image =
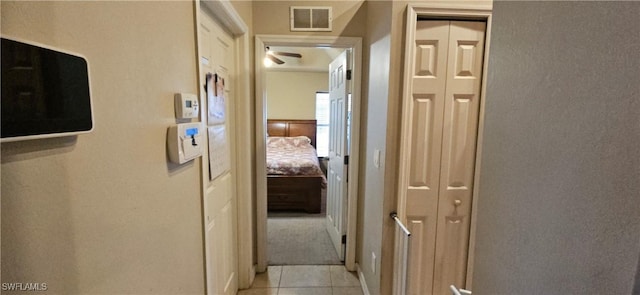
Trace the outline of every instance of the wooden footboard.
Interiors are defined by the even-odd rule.
[[[296,176],[274,175],[268,175],[267,183],[268,189],[268,210],[302,210],[308,213],[319,213],[321,210],[321,189],[323,180],[321,176]]]

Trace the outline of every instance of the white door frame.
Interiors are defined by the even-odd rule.
[[[222,27],[233,34],[235,45],[234,61],[236,70],[234,79],[236,83],[233,87],[235,103],[236,133],[235,137],[238,146],[251,146],[252,134],[251,118],[245,114],[251,113],[250,78],[251,74],[250,57],[250,39],[248,27],[234,8],[229,0],[194,0],[195,30],[197,57],[196,63],[200,79],[202,79],[200,64],[200,43],[199,36],[201,5],[207,7],[208,13],[213,15]],[[253,258],[253,237],[252,233],[253,219],[252,193],[253,189],[253,182],[249,181],[240,185],[235,184],[237,219],[237,263],[238,285],[240,289],[249,288],[255,276],[255,270]],[[235,179],[252,180],[253,170],[251,161],[252,155],[252,149],[237,149],[234,169]],[[201,182],[201,198],[205,195],[206,184]],[[203,227],[203,243],[206,248],[206,227]],[[212,271],[205,262],[205,275]],[[201,167],[208,167],[208,163],[203,163],[201,159]],[[205,291],[210,288],[205,279]],[[207,254],[203,249],[203,255],[206,262]],[[204,90],[198,87],[200,96]],[[203,225],[207,224],[203,214]],[[202,204],[204,213],[206,204]],[[208,170],[203,168],[203,173]]]
[[[480,104],[475,166],[474,179],[474,185],[472,197],[471,221],[469,241],[469,254],[467,259],[466,288],[471,289],[472,281],[476,228],[478,194],[480,184],[479,180],[481,159],[481,153],[484,125],[484,113],[486,98],[486,87],[491,29],[492,11],[493,3],[490,1],[438,3],[409,5],[407,9],[404,69],[403,88],[403,102],[411,100],[411,78],[413,74],[413,60],[405,57],[413,56],[416,25],[419,17],[428,17],[465,20],[463,19],[474,19],[486,21],[486,28],[480,98]],[[406,195],[399,188],[398,197],[398,217],[406,223]],[[402,151],[408,149],[408,142],[402,140],[400,148],[400,171],[404,170],[407,163],[403,159]],[[405,119],[402,125],[402,134],[411,127]],[[403,117],[406,116],[405,104],[403,103]]]
[[[256,185],[257,271],[262,272],[266,271],[268,261],[267,248],[267,192],[266,149],[265,145],[266,137],[266,76],[264,66],[262,62],[265,56],[265,46],[283,46],[348,48],[352,49],[353,55],[352,84],[353,82],[352,99],[351,138],[348,178],[347,245],[345,259],[345,267],[351,271],[355,271],[357,210],[358,196],[358,178],[360,135],[360,124],[362,64],[362,38],[356,37],[274,35],[256,35],[255,44],[256,137]]]

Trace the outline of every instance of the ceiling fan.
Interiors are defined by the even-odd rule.
[[[280,65],[285,63],[286,62],[281,59],[277,57],[276,56],[276,55],[296,58],[300,58],[303,56],[302,55],[298,53],[286,52],[277,52],[271,51],[269,47],[267,45],[266,49],[265,64],[269,61],[277,64]]]

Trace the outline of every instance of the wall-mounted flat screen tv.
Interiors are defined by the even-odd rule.
[[[33,43],[28,43],[9,38],[1,37],[1,77],[1,142],[51,137],[65,136],[93,131],[93,121],[88,64],[86,59],[81,56]]]

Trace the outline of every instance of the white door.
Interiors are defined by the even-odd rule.
[[[404,210],[408,229],[412,232],[410,253],[408,294],[450,294],[449,285],[465,286],[473,184],[483,58],[485,22],[468,21],[417,21],[413,61],[414,65],[411,80],[411,99],[405,102],[403,111],[404,119],[402,139],[403,145],[400,174],[400,194],[405,202]]]
[[[231,128],[235,127],[233,113],[233,102],[231,88],[232,82],[234,42],[233,38],[227,33],[207,14],[203,12],[200,19],[199,33],[200,51],[199,61],[201,65],[200,86],[204,88],[206,82],[204,78],[207,73],[216,73],[225,80],[224,92],[226,105],[226,122],[209,126],[208,117],[208,102],[204,94],[201,100],[201,119],[207,129],[212,128],[218,132],[224,127],[224,136],[215,138],[225,138],[227,152],[223,153],[224,157],[218,157],[221,153],[216,153],[216,161],[229,163],[228,170],[211,180],[209,169],[209,149],[205,148],[202,165],[203,202],[205,237],[205,250],[207,290],[207,294],[235,294],[237,290],[237,265],[236,218],[235,175],[233,174],[235,137]]]
[[[347,133],[348,97],[347,73],[348,53],[346,50],[330,63],[329,70],[330,120],[329,127],[329,162],[327,170],[328,185],[327,190],[327,205],[326,226],[334,246],[338,254],[340,260],[344,260],[346,243],[343,243],[343,237],[346,233],[347,185],[347,160],[348,156]]]

